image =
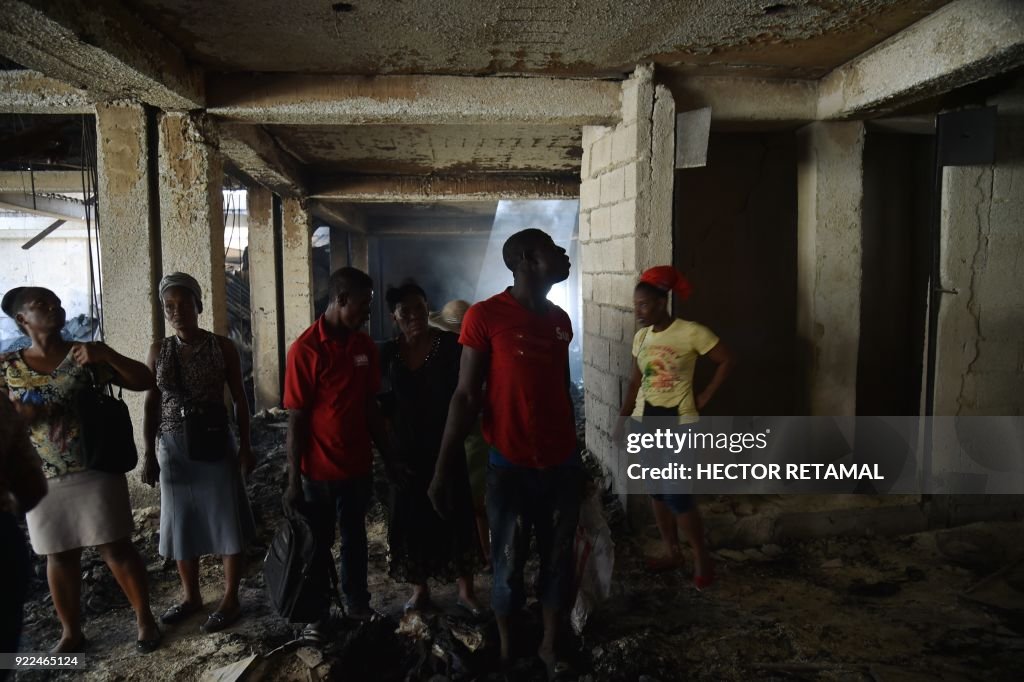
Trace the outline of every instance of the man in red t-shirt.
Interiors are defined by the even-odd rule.
[[[341,585],[349,617],[367,620],[372,614],[367,583],[368,553],[365,518],[372,491],[372,439],[384,455],[387,447],[377,401],[380,377],[377,346],[361,329],[369,317],[374,284],[368,275],[348,266],[333,273],[329,280],[330,302],[324,314],[295,340],[288,351],[283,405],[290,412],[287,445],[289,472],[285,503],[288,508],[305,513],[316,536],[317,552],[323,567],[328,567],[336,520],[341,533]],[[324,619],[309,626],[306,635],[317,638],[328,614],[329,601],[325,599]]]
[[[515,278],[512,288],[470,307],[463,321],[460,338],[463,348],[458,389],[452,399],[441,451],[429,495],[438,512],[444,517],[451,510],[451,480],[457,475],[460,446],[482,409],[484,435],[491,447],[485,498],[492,535],[493,590],[491,599],[499,630],[502,660],[510,656],[508,616],[525,604],[523,573],[533,532],[540,560],[539,594],[544,616],[544,637],[538,653],[552,676],[557,671],[554,638],[560,616],[572,605],[573,547],[581,496],[583,474],[576,442],[574,414],[569,391],[568,347],[573,335],[568,314],[546,299],[551,286],[568,278],[570,263],[565,251],[541,230],[529,229],[512,235],[503,246],[503,259]]]

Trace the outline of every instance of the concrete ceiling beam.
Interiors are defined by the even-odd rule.
[[[841,119],[886,113],[914,103],[1000,74],[1024,64],[1024,4],[1019,0],[956,0],[835,70],[819,82],[818,119]]]
[[[729,76],[668,75],[662,78],[659,73],[659,82],[663,82],[671,91],[679,112],[708,107],[712,108],[712,118],[717,123],[763,122],[796,123],[813,121],[817,114],[817,82],[808,80],[770,79]]]
[[[277,144],[276,140],[260,126],[227,124],[216,126],[215,131],[216,143],[221,152],[230,164],[248,179],[267,188],[283,197],[298,198],[307,195],[303,173],[299,161]]]
[[[367,232],[363,217],[357,213],[353,206],[342,206],[321,201],[314,200],[307,203],[307,211],[330,226],[343,228],[352,232],[363,234]]]
[[[68,0],[64,2],[47,2],[43,0],[0,0],[0,54],[24,66],[88,91],[96,99],[126,99],[144,102],[165,110],[189,110],[205,106],[203,71],[188,62],[183,53],[162,35],[121,4],[112,0]]]
[[[484,199],[574,199],[579,195],[580,181],[577,175],[522,175],[482,173],[463,176],[365,176],[353,175],[325,178],[313,184],[310,196],[315,199],[330,201],[361,202],[415,202],[441,200],[448,201],[476,201]]]
[[[74,193],[81,193],[83,189],[83,179],[81,171],[0,171],[0,193],[31,193],[34,186],[36,192],[41,194]]]
[[[93,208],[78,200],[62,197],[39,195],[17,192],[0,192],[0,208],[70,221],[85,222],[87,217],[91,220],[95,220],[95,212]]]
[[[35,71],[29,70],[0,70],[0,113],[8,114],[94,114],[94,103],[89,93]]]
[[[211,75],[207,84],[209,114],[231,121],[246,123],[300,125],[513,123],[563,125],[608,125],[620,120],[620,84],[614,81],[532,78],[439,76],[396,76],[364,77],[281,74],[243,75]]]

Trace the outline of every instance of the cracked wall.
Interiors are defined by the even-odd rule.
[[[1024,85],[989,100],[999,108],[996,143],[996,164],[945,169],[942,212],[942,286],[957,291],[943,297],[940,313],[936,377],[936,415],[1024,415],[1024,280],[1024,233],[1021,226],[1024,213]]]

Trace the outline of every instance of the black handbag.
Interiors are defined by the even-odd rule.
[[[89,371],[90,386],[78,392],[78,410],[80,422],[80,435],[84,466],[88,469],[117,474],[127,473],[136,467],[138,459],[131,418],[128,407],[122,399],[122,391],[119,387],[118,396],[114,396],[111,384],[97,385],[93,371]]]
[[[188,401],[176,344],[172,352],[178,388],[182,400],[181,416],[183,420],[185,443],[189,459],[200,461],[213,462],[221,460],[226,454],[230,438],[227,410],[222,402],[205,401],[188,403]]]

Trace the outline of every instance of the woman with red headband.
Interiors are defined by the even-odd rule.
[[[644,271],[634,291],[635,316],[642,328],[634,336],[632,352],[635,361],[630,386],[622,406],[615,438],[620,438],[627,417],[677,417],[680,423],[696,422],[701,409],[708,403],[731,371],[733,364],[732,355],[711,330],[695,322],[673,317],[669,310],[668,293],[673,292],[679,300],[687,300],[692,290],[687,278],[671,266],[659,266]],[[658,571],[679,568],[683,562],[678,533],[680,527],[695,554],[694,585],[699,589],[709,586],[713,580],[711,561],[705,545],[700,514],[691,494],[651,494],[653,508],[659,530],[667,550],[664,556],[650,559],[646,564],[650,570]],[[713,378],[704,390],[695,397],[693,383],[694,369],[698,355],[705,356],[718,365]]]

